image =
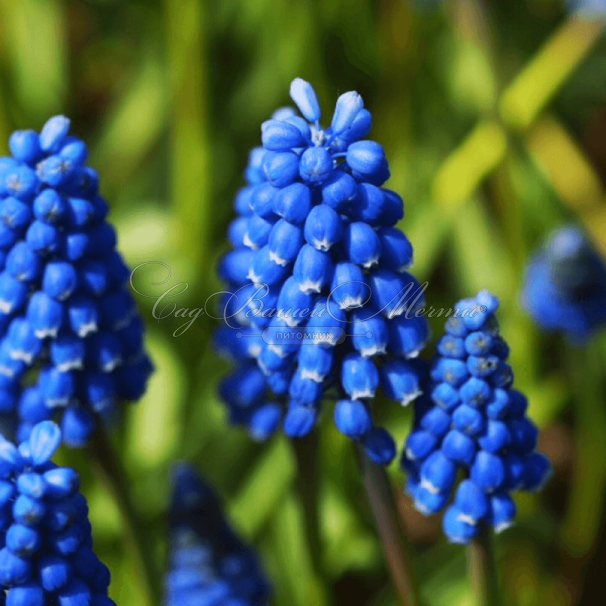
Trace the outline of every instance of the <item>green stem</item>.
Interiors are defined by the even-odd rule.
[[[182,256],[196,268],[207,268],[213,237],[212,229],[213,219],[216,214],[211,203],[211,186],[213,181],[211,172],[207,99],[207,48],[205,20],[208,3],[197,0],[165,0],[165,13],[168,56],[170,64],[169,93],[171,111],[170,122],[171,177],[171,200],[177,212],[178,224],[177,245]],[[202,293],[210,272],[202,271],[196,275],[197,283],[193,287]]]
[[[410,555],[411,551],[405,536],[399,525],[395,507],[394,497],[388,477],[384,468],[373,463],[367,456],[360,446],[358,452],[363,481],[383,546],[394,588],[401,604],[408,606],[418,606],[420,602],[411,559]]]
[[[95,471],[112,496],[122,516],[123,524],[127,539],[132,548],[136,552],[141,574],[145,582],[145,588],[148,598],[147,602],[150,606],[159,605],[162,593],[161,577],[154,561],[154,550],[150,534],[135,508],[130,495],[129,482],[125,470],[112,445],[100,421],[98,428],[91,438],[87,451]]]
[[[473,540],[467,549],[467,556],[469,573],[472,587],[476,596],[476,606],[496,606],[500,603],[497,572],[491,537],[488,528],[483,528],[479,536]]]
[[[319,441],[315,431],[312,434],[302,439],[293,440],[293,446],[297,462],[298,472],[296,482],[297,490],[301,504],[304,510],[307,538],[311,560],[315,572],[319,579],[323,578],[322,563],[322,553],[323,549],[321,537],[318,494],[319,490],[319,459],[318,455]]]
[[[594,335],[593,340],[582,348],[569,346],[564,352],[569,365],[569,378],[572,390],[575,421],[575,453],[566,514],[560,526],[560,547],[562,555],[562,568],[560,577],[580,589],[577,598],[569,603],[574,604],[580,598],[588,568],[592,560],[604,523],[604,507],[606,496],[606,445],[604,439],[606,431],[606,412],[604,404],[604,367],[603,362],[606,346],[603,338]]]

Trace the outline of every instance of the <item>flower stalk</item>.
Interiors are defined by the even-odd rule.
[[[136,554],[147,595],[147,603],[151,606],[159,606],[162,592],[161,581],[162,577],[157,567],[154,557],[154,550],[150,534],[140,517],[134,505],[130,494],[129,483],[126,472],[121,461],[117,456],[110,440],[100,421],[98,428],[91,437],[87,450],[92,465],[95,472],[109,491],[122,516],[125,534],[131,547]]]
[[[385,554],[394,589],[401,604],[405,606],[418,606],[420,602],[409,546],[405,536],[398,522],[393,494],[385,469],[370,460],[362,448],[358,447],[359,460],[364,484]]]
[[[467,548],[467,557],[470,580],[476,599],[476,606],[498,606],[500,603],[497,570],[492,544],[492,539],[488,530],[485,526],[476,539],[473,539]]]
[[[312,434],[307,437],[292,441],[298,468],[296,487],[305,518],[308,547],[312,564],[314,571],[319,579],[323,578],[322,555],[322,545],[319,510],[319,480],[318,439],[317,434]]]

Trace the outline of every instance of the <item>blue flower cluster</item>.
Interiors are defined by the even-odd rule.
[[[106,595],[111,573],[92,551],[91,528],[86,500],[79,491],[79,477],[73,469],[58,466],[50,461],[61,442],[61,430],[52,421],[43,421],[33,428],[27,441],[21,443],[19,447],[4,439],[0,438],[0,523],[1,527],[0,576],[0,603],[10,606],[111,606],[115,603]]]
[[[269,603],[270,588],[264,576],[255,553],[241,542],[230,529],[223,517],[220,503],[211,490],[201,479],[191,465],[176,464],[173,471],[173,494],[170,512],[171,538],[169,571],[166,578],[166,606],[263,606]]]
[[[553,234],[544,247],[532,260],[527,268],[521,298],[522,305],[532,317],[536,323],[544,329],[562,332],[575,342],[583,342],[595,331],[606,324],[606,264],[580,228],[575,226],[566,226]]]
[[[115,415],[120,400],[136,400],[142,395],[152,367],[143,347],[143,328],[127,286],[129,271],[117,250],[115,231],[106,221],[109,206],[99,194],[97,173],[86,165],[87,149],[82,140],[69,135],[70,121],[62,115],[48,120],[39,134],[31,130],[14,132],[8,143],[13,157],[0,157],[0,414],[16,419],[19,440],[25,440],[35,423],[52,418],[60,409],[63,438],[69,446],[84,446],[95,427],[94,412],[108,418]]]
[[[408,437],[402,459],[402,467],[407,473],[406,491],[413,498],[416,508],[426,515],[438,513],[450,503],[454,488],[454,499],[446,511],[443,521],[444,532],[452,542],[467,543],[479,533],[480,522],[488,524],[498,532],[510,526],[516,514],[516,506],[509,493],[516,490],[534,491],[541,488],[552,472],[548,458],[536,451],[538,429],[526,416],[527,400],[520,392],[512,389],[513,373],[507,361],[508,347],[500,335],[495,315],[499,302],[490,292],[482,291],[473,299],[459,301],[456,312],[446,323],[446,335],[440,339],[430,372],[428,394],[417,400],[414,429]],[[455,483],[462,473],[463,479],[455,489]]]
[[[301,115],[289,108],[280,109],[262,127],[262,146],[253,150],[246,173],[248,185],[239,192],[234,205],[238,216],[229,227],[229,238],[234,248],[221,261],[219,272],[233,296],[227,297],[224,308],[229,326],[220,329],[215,338],[220,351],[237,363],[237,369],[222,383],[221,392],[233,422],[247,427],[254,438],[265,439],[282,424],[289,437],[303,437],[311,432],[317,421],[326,391],[338,400],[333,416],[338,429],[353,440],[360,440],[370,457],[377,463],[388,464],[395,455],[395,443],[385,430],[374,425],[368,403],[381,387],[388,398],[405,405],[419,394],[419,373],[414,359],[430,337],[427,320],[414,314],[423,301],[423,292],[415,278],[406,271],[412,263],[412,245],[395,225],[403,216],[403,201],[396,193],[382,187],[390,175],[384,149],[375,141],[363,139],[371,129],[372,119],[357,92],[347,92],[338,98],[330,127],[320,127],[320,106],[311,84],[295,78],[289,91]]]

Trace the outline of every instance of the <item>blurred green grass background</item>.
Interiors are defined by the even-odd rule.
[[[173,299],[178,307],[200,307],[220,286],[213,273],[217,259],[227,248],[225,233],[249,149],[259,143],[259,125],[277,107],[288,103],[288,83],[297,75],[314,83],[326,114],[340,93],[356,89],[374,115],[373,137],[385,146],[393,174],[389,186],[405,196],[407,214],[401,226],[415,245],[415,275],[429,281],[428,302],[439,308],[486,287],[502,298],[502,332],[511,345],[517,387],[529,395],[532,415],[542,428],[540,447],[552,457],[557,475],[542,495],[519,497],[519,524],[496,540],[505,604],[599,604],[606,565],[606,531],[603,524],[606,471],[605,338],[599,336],[589,348],[574,350],[556,337],[540,334],[519,309],[518,293],[527,257],[551,229],[570,219],[581,221],[606,252],[605,174],[606,163],[606,47],[602,24],[569,18],[560,0],[452,0],[432,9],[404,0],[133,0],[0,0],[0,150],[5,154],[8,135],[15,128],[39,128],[47,117],[60,112],[73,118],[74,131],[87,140],[119,235],[119,247],[132,267],[151,261],[168,264],[173,274],[163,286],[151,285],[168,277],[162,266],[147,266],[138,273],[137,289],[153,297],[176,284],[187,283],[188,289]],[[157,369],[144,399],[131,410],[117,441],[129,473],[136,502],[157,545],[158,562],[164,557],[169,464],[178,457],[193,460],[224,496],[227,509],[240,533],[259,547],[275,588],[275,605],[364,604],[382,606],[396,604],[351,445],[326,422],[321,429],[321,552],[310,554],[305,539],[304,512],[295,487],[296,461],[290,444],[280,436],[261,446],[227,425],[214,391],[225,366],[210,350],[211,321],[203,316],[178,339],[171,334],[184,321],[152,318],[153,298],[137,297],[149,329],[149,347]],[[471,605],[463,549],[445,543],[438,519],[424,519],[401,494],[398,503],[417,552],[423,597],[433,606]],[[124,541],[120,517],[105,489],[92,478],[82,454],[63,453],[84,475],[97,549],[113,573],[112,595],[119,605],[146,606],[137,565]],[[402,443],[410,423],[410,412],[382,403],[376,411]],[[389,472],[399,489],[403,479],[395,463]],[[324,573],[320,580],[312,569],[319,559]]]

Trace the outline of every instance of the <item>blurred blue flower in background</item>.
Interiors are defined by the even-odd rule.
[[[535,451],[539,429],[526,417],[527,401],[524,395],[512,388],[513,372],[506,360],[510,350],[499,334],[499,328],[494,314],[499,304],[495,296],[482,290],[475,298],[459,301],[455,307],[459,313],[446,322],[446,335],[440,339],[430,372],[428,394],[416,401],[415,408],[415,427],[407,439],[401,465],[407,473],[406,491],[413,498],[416,508],[426,515],[438,513],[450,503],[454,491],[454,502],[448,507],[443,520],[444,532],[452,542],[466,543],[478,535],[481,523],[489,524],[498,532],[508,527],[516,516],[516,506],[509,493],[516,490],[539,491],[551,473],[551,464],[544,455]],[[464,479],[454,488],[460,471],[464,470]]]
[[[12,156],[0,158],[0,409],[5,418],[5,429],[16,430],[20,441],[26,439],[35,423],[54,417],[60,411],[63,439],[69,446],[84,446],[95,427],[95,412],[109,420],[117,415],[119,401],[140,399],[152,368],[143,346],[144,329],[127,286],[130,273],[116,249],[116,232],[107,221],[108,205],[98,192],[98,174],[85,164],[88,153],[85,143],[69,134],[70,120],[57,115],[45,124],[40,134],[32,130],[14,132],[8,141]]]
[[[583,17],[606,17],[606,0],[568,0],[568,4],[571,11],[578,11]]]
[[[527,267],[521,298],[521,303],[537,324],[546,330],[558,331],[564,333],[574,342],[583,342],[595,331],[606,323],[606,264],[582,230],[576,226],[567,226],[552,234],[541,251],[536,254]]]
[[[202,480],[192,466],[181,462],[173,467],[173,492],[169,515],[170,527],[169,565],[166,581],[166,606],[209,606],[219,604],[227,606],[263,606],[269,603],[270,588],[261,569],[256,554],[242,543],[229,527],[222,515],[220,503],[212,491]]]
[[[412,265],[413,249],[407,238],[395,225],[404,215],[402,198],[382,186],[390,175],[384,151],[380,144],[366,138],[373,121],[356,91],[340,95],[329,128],[320,126],[321,111],[313,87],[302,79],[294,79],[290,93],[302,116],[290,108],[280,109],[262,127],[262,146],[252,151],[246,173],[248,185],[238,193],[234,206],[239,216],[230,224],[229,235],[234,250],[223,257],[218,271],[234,296],[226,296],[224,310],[228,325],[216,333],[217,349],[237,363],[237,369],[223,381],[220,392],[229,409],[231,422],[246,426],[254,438],[265,439],[282,424],[289,437],[302,437],[313,431],[325,393],[338,400],[334,412],[335,425],[344,435],[361,442],[373,462],[387,465],[395,455],[395,444],[386,430],[374,426],[369,406],[380,386],[387,397],[404,405],[419,395],[419,366],[415,359],[430,336],[427,321],[414,313],[423,303],[423,290],[407,269]]]
[[[28,439],[18,447],[6,440],[0,438],[0,504],[2,537],[0,553],[0,589],[6,591],[6,605],[11,606],[39,606],[57,604],[68,606],[110,606],[115,603],[106,595],[110,580],[110,572],[92,550],[92,539],[86,499],[79,491],[79,478],[74,469],[56,466],[50,459],[61,443],[61,430],[52,421],[44,421],[33,428]],[[1,603],[5,604],[2,593]]]

